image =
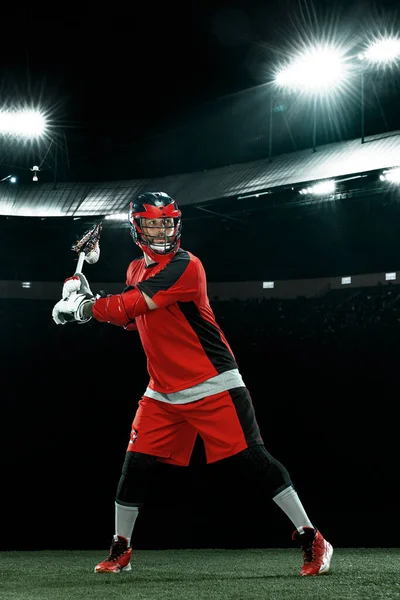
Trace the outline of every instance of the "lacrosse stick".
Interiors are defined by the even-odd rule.
[[[72,246],[72,250],[78,253],[78,261],[75,274],[79,274],[82,273],[83,265],[85,261],[89,264],[94,264],[98,261],[100,254],[99,240],[102,227],[102,223],[100,222],[89,230]]]
[[[95,225],[89,230],[72,246],[72,250],[78,253],[78,263],[75,271],[75,275],[82,274],[83,263],[86,261],[89,264],[93,264],[98,261],[100,254],[99,240],[102,227],[102,223]],[[63,299],[65,300],[77,295],[78,291],[70,291],[66,297],[64,297],[64,287],[63,290]],[[62,313],[62,311],[59,313],[64,315],[65,321],[74,321],[74,316],[67,313]],[[84,284],[85,288],[89,288],[87,282]],[[67,281],[63,283],[65,288]],[[87,279],[83,276],[85,280]]]

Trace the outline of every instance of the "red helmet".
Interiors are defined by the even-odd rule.
[[[131,234],[134,241],[153,261],[160,262],[161,257],[175,255],[180,246],[181,228],[181,213],[176,203],[170,196],[163,192],[145,192],[136,197],[130,204],[129,215],[129,221],[131,229]],[[163,219],[162,234],[158,233],[156,239],[144,233],[142,219]],[[158,232],[161,227],[156,227]],[[169,221],[173,218],[173,224]],[[151,225],[145,227],[151,229]]]

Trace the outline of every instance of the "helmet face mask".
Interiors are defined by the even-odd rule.
[[[176,202],[169,196],[162,192],[148,192],[139,195],[130,203],[129,220],[133,240],[142,250],[146,254],[154,261],[159,262],[162,257],[169,257],[175,254],[179,248],[180,244],[181,230],[181,213],[177,206]]]
[[[153,219],[139,218],[135,218],[136,224],[136,230],[141,238],[141,242],[148,247],[149,247],[157,254],[163,255],[167,254],[173,250],[175,240],[177,236],[180,218],[164,217]]]

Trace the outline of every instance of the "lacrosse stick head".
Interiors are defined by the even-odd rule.
[[[100,250],[99,241],[102,228],[102,223],[100,222],[84,233],[84,235],[73,245],[71,249],[76,252],[77,252],[79,256],[83,253],[84,255],[84,260],[90,264],[94,264],[98,261],[100,254]]]

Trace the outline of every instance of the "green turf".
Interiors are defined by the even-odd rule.
[[[330,574],[318,577],[299,577],[301,554],[293,549],[205,550],[189,550],[135,551],[131,573],[113,574],[95,574],[93,570],[95,565],[106,556],[107,552],[89,551],[68,551],[6,552],[0,553],[0,600],[238,600],[400,600],[400,549],[346,549],[335,549]]]

